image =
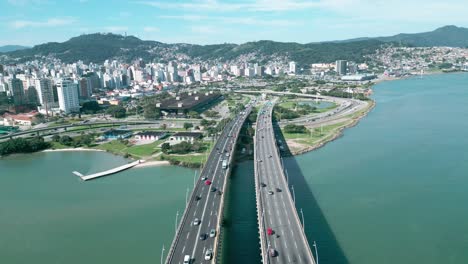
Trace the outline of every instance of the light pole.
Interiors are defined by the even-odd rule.
[[[195,190],[196,178],[197,172],[196,169],[194,173],[193,183],[193,187]]]
[[[304,216],[302,208],[300,210],[302,216],[302,220],[303,230],[305,234],[305,225]]]
[[[294,187],[292,184],[291,187],[293,195],[293,200],[295,206],[295,196]]]
[[[177,233],[177,223],[179,212],[180,211],[177,211],[175,221],[175,233]]]
[[[315,249],[316,260],[316,264],[320,263],[319,262],[318,253],[316,242],[317,241],[314,241],[313,246]]]
[[[165,249],[163,244],[161,256],[161,264],[163,264],[163,258]]]

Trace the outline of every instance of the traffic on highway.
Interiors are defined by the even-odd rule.
[[[258,115],[256,126],[255,143],[256,189],[258,202],[259,226],[261,235],[262,249],[262,258],[265,263],[315,263],[312,253],[298,216],[288,185],[284,172],[274,134],[271,115],[274,102],[267,102],[261,110]]]
[[[230,165],[239,133],[242,126],[245,120],[250,113],[252,105],[248,104],[245,110],[237,115],[233,120],[226,125],[213,148],[197,182],[191,196],[177,229],[175,237],[165,263],[206,263],[213,262],[216,257],[218,239],[222,217],[224,193],[226,186],[227,178],[230,172]]]

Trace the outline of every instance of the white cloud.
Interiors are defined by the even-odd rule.
[[[47,0],[7,0],[8,3],[12,5],[21,6],[29,5],[34,4],[42,4],[47,2]]]
[[[209,26],[203,26],[197,25],[199,26],[194,25],[196,26],[191,26],[191,30],[193,33],[202,34],[212,34],[217,32],[217,29],[215,27]]]
[[[300,25],[304,22],[295,20],[273,19],[261,19],[254,17],[225,17],[209,16],[187,15],[172,15],[168,16],[159,16],[159,18],[168,19],[182,20],[189,21],[211,21],[220,23],[231,24],[250,25],[273,26],[285,26]]]
[[[144,27],[143,30],[146,32],[157,32],[161,30],[157,27],[147,26],[148,27]]]
[[[10,26],[15,29],[19,29],[31,27],[33,28],[46,27],[54,27],[67,25],[71,24],[75,22],[75,18],[50,18],[50,19],[43,21],[20,20],[11,21]]]
[[[128,27],[124,26],[108,26],[103,28],[104,30],[109,32],[118,33],[128,31]]]

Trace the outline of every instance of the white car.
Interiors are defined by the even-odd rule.
[[[191,255],[185,255],[184,258],[184,262],[182,263],[186,264],[190,264],[191,259],[190,256]]]
[[[206,181],[207,179],[207,177],[203,177],[202,176],[201,181]]]
[[[211,229],[210,233],[209,234],[210,237],[212,238],[216,236],[216,230],[215,229]]]
[[[196,217],[193,221],[193,225],[198,226],[199,225],[201,221],[197,218]]]
[[[205,256],[205,260],[211,260],[212,258],[213,253],[211,249],[210,249],[206,251]]]

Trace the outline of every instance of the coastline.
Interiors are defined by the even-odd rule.
[[[328,143],[333,141],[339,138],[343,135],[343,132],[345,129],[353,127],[357,125],[361,119],[368,115],[369,112],[373,110],[377,103],[373,100],[371,100],[369,107],[368,107],[356,117],[354,117],[350,119],[350,123],[338,128],[337,130],[333,132],[332,136],[314,144],[304,149],[303,149],[296,151],[291,151],[291,155],[294,156],[300,155],[309,152],[313,151],[320,148],[324,146]]]
[[[72,148],[54,149],[48,149],[41,151],[44,152],[66,152],[83,151],[90,151],[101,152],[105,152],[105,150],[95,149],[79,147],[80,148]]]
[[[133,168],[155,167],[158,166],[164,166],[171,165],[169,161],[142,161],[142,162],[138,164]]]

